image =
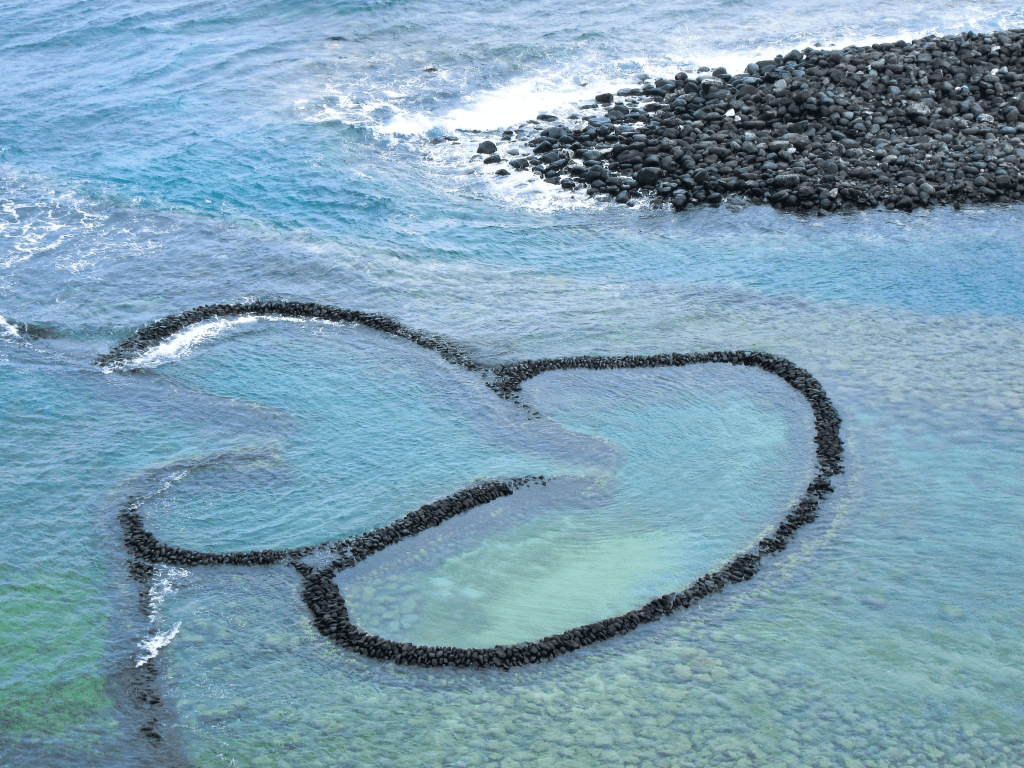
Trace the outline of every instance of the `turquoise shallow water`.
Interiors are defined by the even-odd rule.
[[[749,8],[719,2],[686,11],[612,3],[600,15],[572,4],[103,4],[15,3],[0,8],[0,435],[0,765],[626,765],[1024,765],[1021,548],[1024,543],[1023,257],[1020,208],[863,214],[807,220],[756,207],[675,213],[595,206],[513,178],[502,182],[472,158],[476,142],[543,110],[560,114],[591,93],[702,63],[737,65],[794,47],[1024,25],[1019,8],[1002,2],[810,5],[790,0]],[[115,515],[128,494],[142,495],[145,522],[166,541],[206,551],[305,545],[361,532],[478,480],[535,473],[554,478],[375,556],[337,577],[358,621],[389,637],[443,644],[513,642],[631,608],[708,570],[758,539],[797,495],[810,470],[809,416],[791,390],[753,371],[720,366],[664,371],[546,373],[524,385],[524,398],[540,416],[495,398],[480,379],[415,346],[356,327],[263,320],[214,325],[171,340],[130,372],[104,373],[91,360],[143,323],[199,304],[275,296],[387,313],[412,326],[449,335],[486,363],[541,356],[763,348],[814,372],[842,415],[846,468],[817,521],[753,580],[625,637],[516,672],[435,672],[382,665],[333,648],[311,626],[293,569],[159,568],[152,585],[130,580]],[[17,322],[39,323],[46,338],[17,332]],[[150,671],[149,702],[131,682]],[[161,740],[139,730],[154,721]]]
[[[549,373],[526,387],[526,397],[551,417],[553,424],[533,424],[536,446],[561,440],[556,424],[574,429],[569,445],[578,446],[578,433],[590,434],[596,444],[591,451],[575,450],[577,462],[554,465],[557,478],[401,544],[341,575],[338,580],[354,620],[363,628],[403,642],[443,646],[483,647],[536,639],[631,610],[657,595],[679,591],[739,550],[749,547],[776,525],[780,510],[795,504],[811,479],[811,418],[801,397],[771,375],[714,364],[699,370]],[[591,453],[591,467],[578,462]]]

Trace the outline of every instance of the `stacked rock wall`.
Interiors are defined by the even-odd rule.
[[[302,575],[304,601],[319,632],[338,645],[370,658],[428,667],[508,668],[547,660],[630,631],[691,605],[731,584],[750,579],[760,570],[763,556],[784,549],[800,527],[816,520],[821,499],[833,491],[830,478],[842,471],[841,419],[818,381],[809,372],[781,357],[762,352],[734,351],[644,356],[576,356],[512,362],[488,368],[473,361],[459,345],[436,335],[413,330],[390,318],[313,303],[259,301],[242,304],[209,305],[157,321],[139,330],[97,361],[104,366],[129,367],[132,359],[190,324],[218,317],[258,314],[356,322],[434,350],[448,360],[469,370],[481,371],[496,394],[511,401],[520,398],[522,382],[548,371],[578,369],[596,370],[665,367],[717,363],[756,367],[780,377],[805,397],[814,417],[817,472],[801,498],[774,529],[751,551],[739,554],[716,571],[704,575],[682,591],[659,596],[638,609],[534,641],[488,648],[433,647],[401,643],[364,632],[350,620],[344,598],[334,581],[336,574],[393,544],[441,524],[476,507],[513,494],[517,488],[543,480],[543,476],[484,482],[423,506],[392,523],[346,539],[298,548],[221,553],[194,551],[162,543],[144,527],[140,500],[129,497],[119,514],[125,544],[131,556],[129,572],[135,575],[149,573],[156,562],[184,566],[262,566],[289,563]],[[332,562],[318,570],[302,560],[317,552],[328,552]]]

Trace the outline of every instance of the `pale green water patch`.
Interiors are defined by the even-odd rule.
[[[133,735],[124,733],[117,692],[107,678],[120,670],[137,642],[129,621],[114,620],[125,575],[123,551],[113,511],[125,490],[116,483],[158,458],[175,456],[189,441],[189,431],[149,410],[154,391],[145,380],[132,389],[119,377],[108,376],[94,368],[78,368],[11,346],[10,355],[19,365],[0,364],[0,385],[5,409],[22,414],[7,424],[4,460],[0,467],[0,581],[0,759],[15,764],[47,764],[26,756],[38,752],[45,736],[46,750],[63,751],[60,741],[107,755],[123,752]]]
[[[409,643],[479,647],[536,639],[560,629],[593,621],[621,612],[622,606],[645,601],[648,592],[669,575],[658,570],[670,558],[669,543],[663,534],[625,529],[612,536],[606,519],[607,491],[579,479],[567,478],[517,491],[513,498],[501,499],[389,549],[339,576],[340,587],[354,618],[364,629]]]
[[[559,423],[606,443],[615,460],[585,479],[558,478],[548,487],[535,486],[486,506],[390,549],[338,576],[353,620],[366,630],[395,640],[420,644],[483,647],[535,639],[633,609],[666,592],[678,590],[750,546],[783,516],[811,476],[813,455],[807,407],[794,391],[771,375],[721,365],[659,371],[563,372],[547,374],[528,386],[522,397]]]

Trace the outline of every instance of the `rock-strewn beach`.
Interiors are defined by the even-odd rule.
[[[670,202],[676,208],[740,197],[786,209],[819,213],[882,206],[909,211],[920,206],[1019,201],[1024,190],[1020,166],[1024,159],[1024,30],[985,34],[969,33],[829,51],[806,49],[750,64],[741,76],[702,67],[695,78],[681,73],[609,94],[600,94],[567,124],[548,114],[503,135],[503,139],[528,145],[503,149],[489,141],[479,145],[485,164],[507,160],[513,169],[541,174],[546,181],[623,204],[645,194]]]

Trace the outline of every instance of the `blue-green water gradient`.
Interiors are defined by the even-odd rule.
[[[565,116],[593,94],[705,64],[739,66],[791,48],[1024,26],[1020,7],[1003,2],[813,4],[797,0],[675,8],[647,4],[497,3],[71,3],[42,1],[0,7],[0,765],[581,766],[1016,766],[1024,763],[1021,547],[1024,543],[1024,265],[1020,207],[855,214],[808,219],[741,205],[681,213],[597,204],[516,174],[502,180],[473,150],[542,111]],[[483,380],[413,345],[354,326],[251,318],[206,325],[170,340],[129,371],[104,372],[91,361],[144,323],[200,304],[259,298],[312,300],[379,313],[457,340],[485,364],[530,357],[761,349],[785,356],[817,375],[844,419],[845,470],[815,523],[755,578],[670,619],[554,662],[511,672],[431,672],[379,664],[333,648],[311,626],[293,569],[159,568],[146,583],[130,579],[116,513],[135,494],[147,526],[168,542],[206,551],[314,544],[376,527],[478,480],[536,473],[550,479],[365,561],[338,579],[357,621],[391,638],[448,645],[519,641],[635,607],[746,550],[783,515],[812,472],[809,415],[797,394],[769,376],[721,365],[659,372],[548,372],[523,386],[528,410],[496,398]],[[139,729],[153,718],[160,741]]]

